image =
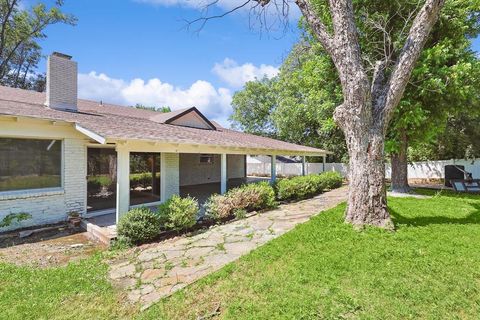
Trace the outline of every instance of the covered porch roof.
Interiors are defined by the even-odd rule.
[[[160,149],[164,152],[187,153],[219,153],[242,154],[285,155],[324,156],[331,153],[325,150],[299,145],[278,140],[240,132],[224,128],[206,118],[199,110],[193,107],[166,113],[138,109],[101,103],[85,100],[78,100],[78,110],[74,112],[55,110],[45,106],[45,93],[41,93],[4,87],[0,86],[0,117],[16,119],[33,119],[49,121],[56,123],[62,122],[70,125],[78,132],[95,142],[104,145],[128,145],[131,149],[144,150]]]

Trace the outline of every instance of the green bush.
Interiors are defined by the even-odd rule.
[[[321,193],[323,190],[320,178],[319,177],[321,176],[315,174],[304,176],[299,176],[287,179],[278,180],[275,186],[277,197],[280,200],[298,200],[305,199],[317,194]]]
[[[182,198],[177,195],[175,195],[163,203],[158,207],[158,214],[160,218],[162,224],[164,228],[172,230],[178,230],[187,229],[193,227],[196,223],[197,215],[199,211],[199,207],[198,203],[194,198],[190,197]]]
[[[149,241],[155,238],[160,233],[161,227],[161,221],[159,215],[153,212],[149,209],[145,207],[131,209],[123,216],[122,216],[117,226],[117,232],[119,237],[123,237],[136,244]]]
[[[276,205],[274,189],[266,182],[247,184],[240,187],[229,190],[225,195],[212,195],[207,201],[205,205],[205,211],[206,217],[215,220],[219,220],[235,216],[241,217],[245,213],[250,211],[259,210],[275,207]]]
[[[329,171],[327,172],[321,173],[319,176],[319,183],[321,184],[321,188],[324,190],[330,190],[341,187],[343,182],[343,179],[339,172]]]
[[[319,174],[314,174],[303,176],[299,176],[287,179],[278,180],[275,187],[277,199],[285,201],[288,200],[299,200],[308,198],[318,194],[326,190],[330,190],[341,186],[343,180],[340,174],[332,171]]]

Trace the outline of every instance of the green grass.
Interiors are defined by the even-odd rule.
[[[142,315],[142,319],[194,319],[198,316],[210,314],[220,305],[221,318],[232,319],[478,319],[480,314],[480,196],[456,196],[446,195],[428,199],[390,199],[389,203],[397,228],[395,233],[373,229],[357,232],[343,222],[344,205],[328,211],[246,256],[239,261],[206,278],[156,305]]]
[[[58,268],[41,269],[28,267],[18,267],[10,264],[0,263],[0,319],[116,319],[120,317],[127,318],[127,314],[130,310],[124,309],[119,301],[121,297],[113,290],[106,277],[107,269],[106,264],[102,263],[100,255],[96,255],[87,259]]]
[[[15,319],[60,318],[85,319],[124,318],[155,319],[192,319],[211,314],[219,307],[219,318],[226,319],[478,319],[480,314],[480,196],[443,194],[429,199],[389,199],[389,205],[398,231],[393,233],[371,228],[361,232],[354,231],[352,227],[343,223],[344,204],[328,211],[233,263],[155,305],[144,313],[138,313],[138,309],[126,306],[125,302],[106,281],[106,268],[98,256],[61,268],[43,270],[0,264],[0,318]]]

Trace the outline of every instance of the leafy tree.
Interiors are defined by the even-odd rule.
[[[233,113],[230,119],[235,128],[251,133],[278,138],[287,141],[327,149],[333,151],[335,155],[329,156],[331,161],[347,161],[346,150],[343,134],[333,120],[333,110],[342,99],[341,90],[333,63],[329,57],[321,53],[322,49],[317,42],[309,40],[306,34],[304,39],[294,47],[292,51],[284,62],[277,77],[270,79],[266,78],[246,83],[244,89],[235,93],[232,103]]]
[[[230,117],[234,128],[246,132],[265,136],[276,137],[277,133],[277,129],[273,121],[271,113],[275,110],[278,99],[275,85],[278,79],[269,79],[265,77],[261,80],[246,82],[244,89],[235,93],[232,100],[233,113]]]
[[[480,1],[448,1],[443,10],[438,23],[434,28],[426,44],[396,112],[388,136],[386,148],[391,157],[392,167],[392,190],[400,192],[409,192],[407,171],[408,151],[426,144],[437,144],[440,136],[446,134],[448,119],[456,118],[460,113],[464,116],[473,117],[480,112],[479,94],[480,90],[480,62],[476,54],[472,51],[470,38],[478,36],[480,29],[479,19]],[[462,157],[466,149],[454,156],[455,158]],[[433,155],[430,160],[439,158]]]
[[[21,8],[20,4],[20,0],[0,0],[0,84],[15,87],[40,90],[44,88],[42,81],[43,76],[35,73],[39,62],[41,58],[41,48],[37,41],[46,37],[44,31],[47,26],[58,23],[63,23],[74,25],[77,20],[71,15],[63,13],[60,9],[64,1],[57,0],[52,8],[47,8],[45,4],[39,3],[28,9]]]
[[[392,122],[387,136],[386,149],[391,156],[394,169],[392,173],[394,187],[398,191],[408,191],[407,174],[407,148],[410,143],[415,148],[433,144],[446,129],[447,121],[460,111],[471,116],[480,110],[478,96],[479,88],[478,74],[480,70],[478,59],[470,48],[470,38],[478,35],[478,2],[449,1],[443,11],[439,22],[434,29],[419,60]],[[278,82],[282,90],[277,89],[277,106],[272,115],[279,137],[293,142],[297,142],[332,150],[339,155],[345,154],[345,143],[341,141],[342,134],[337,135],[338,129],[333,122],[333,110],[342,100],[339,81],[333,64],[316,40],[307,33],[301,43],[295,47],[281,69]],[[363,1],[359,10],[365,10],[357,15],[367,16],[369,12],[381,12],[388,8],[392,15],[403,16],[408,14],[412,8],[398,8],[398,3],[394,2],[388,4],[381,2]],[[373,45],[382,39],[361,42],[369,61],[375,54]],[[362,26],[362,33],[367,33],[372,24],[375,28],[384,29],[384,24],[370,22]],[[245,117],[234,121],[249,121]]]
[[[322,49],[318,43],[306,39],[295,46],[283,65],[276,84],[277,108],[272,112],[272,117],[277,128],[279,138],[288,141],[305,145],[326,149],[334,152],[334,155],[330,156],[330,161],[348,161],[344,135],[333,119],[333,112],[335,108],[342,100],[341,86],[334,66],[330,58],[324,54]]]
[[[157,107],[153,106],[148,106],[140,104],[136,104],[133,108],[140,109],[154,111],[158,112],[163,113],[171,112],[171,108],[168,106]]]

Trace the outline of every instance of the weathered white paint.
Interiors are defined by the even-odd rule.
[[[227,179],[228,181],[227,174],[227,155],[225,154],[221,154],[221,177],[220,181],[221,189],[221,194],[222,194],[226,193],[227,189]]]
[[[276,168],[276,157],[275,155],[271,155],[271,165],[270,180],[271,184],[274,184],[276,180],[276,173],[277,175]]]
[[[105,144],[106,140],[101,136],[77,124],[75,125],[75,129],[90,138],[101,144]]]
[[[130,182],[129,178],[130,164],[130,155],[129,150],[118,145],[116,149],[117,153],[117,183],[116,206],[116,219],[117,223],[121,219],[122,215],[128,212],[130,203]]]
[[[305,156],[302,156],[302,175],[305,176],[306,174],[306,161]]]
[[[112,139],[106,139],[106,143],[126,143],[132,151],[141,152],[158,152],[181,153],[206,153],[219,154],[223,153],[245,155],[251,154],[264,155],[272,155],[299,156],[303,155],[308,156],[321,156],[325,154],[329,154],[332,153],[327,151],[311,152],[303,152],[288,150],[274,150],[266,148],[261,149],[257,148],[230,147],[226,147],[218,145],[194,144],[189,144],[181,143],[178,141],[160,141],[136,140]]]
[[[160,177],[161,187],[161,201],[163,202],[167,200],[174,195],[178,195],[180,187],[179,180],[180,180],[179,175],[180,166],[179,155],[178,153],[161,153],[161,173]]]
[[[0,232],[38,225],[54,223],[66,220],[69,212],[75,211],[81,214],[85,214],[86,206],[86,166],[82,165],[86,162],[86,147],[88,140],[74,129],[72,125],[59,122],[43,121],[24,119],[18,121],[5,117],[0,117],[0,137],[21,138],[38,138],[62,140],[62,186],[58,188],[23,190],[0,192],[0,220],[10,213],[29,213],[33,218],[18,223],[14,223],[9,227],[0,229]]]
[[[45,105],[53,109],[64,110],[77,110],[77,63],[69,58],[70,57],[55,53],[54,53],[48,57],[47,62],[46,93],[46,100]]]

